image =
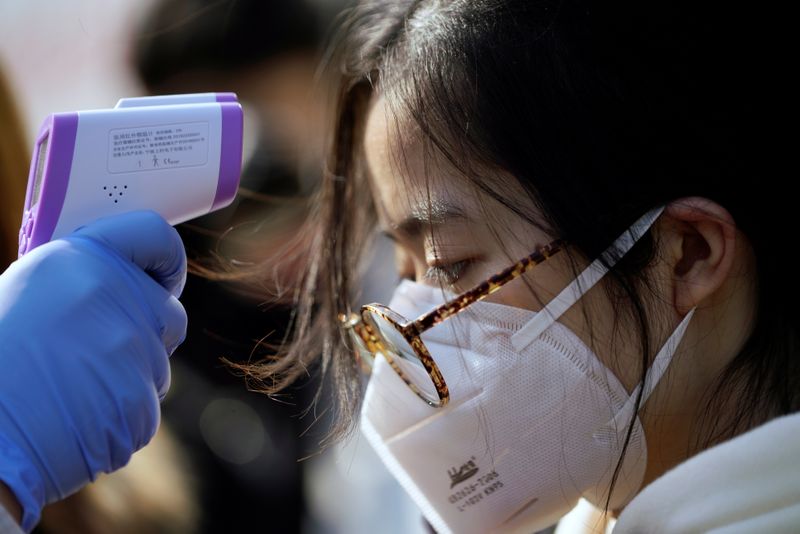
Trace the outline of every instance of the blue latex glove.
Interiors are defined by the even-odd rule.
[[[160,420],[159,404],[170,384],[168,356],[184,340],[187,322],[185,311],[177,299],[186,279],[186,256],[178,233],[155,213],[141,211],[101,219],[60,240],[40,246],[10,266],[0,277],[0,479],[12,489],[23,509],[23,530],[32,530],[44,504],[66,497],[103,472],[110,472],[127,464],[133,452],[144,446],[153,437]]]

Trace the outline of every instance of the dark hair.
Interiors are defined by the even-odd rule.
[[[338,425],[331,437],[340,437],[350,429],[360,402],[359,370],[338,325],[337,315],[351,307],[359,262],[377,225],[360,154],[367,103],[376,91],[389,95],[399,114],[412,121],[457,170],[476,165],[502,170],[516,179],[528,194],[522,203],[479,175],[464,171],[463,178],[529,221],[568,241],[583,257],[594,259],[647,210],[685,196],[707,197],[729,210],[752,249],[756,261],[758,298],[754,331],[709,395],[707,442],[723,439],[758,422],[798,410],[798,296],[791,263],[782,254],[785,231],[796,228],[787,196],[777,194],[777,175],[770,166],[776,159],[764,120],[773,88],[766,53],[773,53],[752,11],[736,12],[733,4],[720,11],[705,3],[508,0],[372,0],[349,12],[327,61],[334,78],[334,110],[329,158],[310,231],[314,232],[314,254],[298,298],[293,341],[283,356],[249,369],[267,392],[275,392],[303,374],[316,358],[335,383]],[[654,261],[658,243],[650,232],[612,270],[607,288],[621,319],[634,320],[641,339],[642,380],[652,356],[649,329],[658,319],[646,314],[645,298],[653,289],[643,270]],[[732,390],[738,393],[732,420],[715,420],[716,409],[733,401]]]
[[[143,22],[133,50],[134,62],[146,87],[157,87],[178,73],[196,70],[207,70],[224,73],[246,68],[279,55],[294,52],[305,52],[315,54],[323,39],[321,13],[305,0],[166,0],[158,3]]]

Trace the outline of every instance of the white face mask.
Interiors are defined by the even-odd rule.
[[[362,413],[362,430],[390,471],[411,496],[434,528],[441,533],[533,532],[552,525],[583,497],[601,508],[605,506],[641,384],[630,394],[579,337],[556,320],[603,276],[606,271],[598,259],[543,310],[538,312],[487,302],[478,302],[420,336],[438,365],[451,391],[450,403],[444,408],[431,408],[410,389],[382,357],[376,358]],[[610,509],[622,507],[640,490],[647,462],[645,438],[638,415],[609,504]],[[397,289],[388,307],[412,320],[455,296],[425,285],[404,280]],[[642,396],[643,403],[666,369],[695,310],[690,311],[672,334],[650,367]],[[662,212],[658,208],[641,219],[613,245],[627,252]]]

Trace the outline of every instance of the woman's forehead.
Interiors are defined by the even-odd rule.
[[[450,166],[446,165],[442,156],[426,149],[422,135],[412,121],[401,119],[394,113],[384,97],[380,96],[375,98],[367,113],[363,148],[367,166],[367,171],[379,213],[389,221],[397,221],[409,215],[419,216],[428,215],[434,216],[446,209],[457,206],[464,208],[469,196],[466,191],[467,185]]]
[[[475,182],[454,166],[432,143],[428,142],[414,121],[399,116],[385,97],[375,96],[366,117],[363,149],[367,166],[367,172],[379,216],[384,227],[390,228],[409,221],[423,221],[436,222],[450,219],[498,221],[504,225],[521,223],[522,219],[501,203],[480,189]],[[506,197],[528,213],[536,211],[532,201],[516,179],[500,171],[482,173],[482,180],[502,197]]]

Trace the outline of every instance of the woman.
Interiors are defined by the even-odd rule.
[[[330,61],[338,97],[327,179],[322,192],[318,245],[299,306],[297,339],[285,358],[250,370],[272,393],[306,371],[309,355],[318,353],[338,383],[341,433],[352,424],[360,404],[357,351],[367,360],[379,353],[363,403],[362,423],[369,440],[436,530],[457,532],[532,531],[553,524],[582,497],[620,519],[618,531],[691,532],[736,523],[749,530],[788,531],[800,524],[798,456],[800,367],[796,289],[786,285],[795,267],[781,255],[781,229],[797,227],[788,204],[778,196],[761,117],[767,112],[766,44],[755,14],[697,6],[482,0],[447,2],[368,1],[352,12]],[[376,227],[396,243],[398,269],[403,279],[388,307],[353,308],[357,263]],[[754,453],[764,460],[744,471]]]
[[[778,101],[763,50],[775,51],[756,31],[763,27],[755,14],[630,2],[609,5],[580,2],[389,0],[367,2],[353,12],[328,63],[340,75],[331,156],[318,210],[316,250],[298,305],[295,341],[282,359],[249,369],[273,393],[304,373],[317,354],[338,385],[338,438],[352,428],[361,403],[359,371],[374,359],[371,381],[364,396],[362,418],[368,438],[436,530],[457,532],[532,531],[552,525],[582,497],[618,520],[616,532],[792,531],[800,521],[797,325],[793,263],[779,253],[794,225],[789,196],[776,194],[773,141],[760,121]],[[377,227],[396,242],[398,267],[404,279],[387,307],[353,307],[358,261]]]

